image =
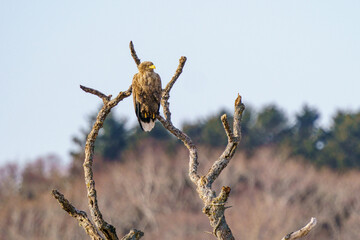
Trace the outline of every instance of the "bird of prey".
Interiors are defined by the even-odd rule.
[[[154,72],[155,67],[153,63],[149,61],[145,61],[138,65],[139,72],[134,75],[132,83],[132,91],[134,103],[135,110],[141,129],[145,131],[150,131],[154,127],[156,118],[159,113],[160,101],[161,99],[162,89],[160,76]]]

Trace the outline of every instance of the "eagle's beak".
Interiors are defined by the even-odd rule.
[[[152,69],[156,69],[155,65],[152,65],[148,68]]]

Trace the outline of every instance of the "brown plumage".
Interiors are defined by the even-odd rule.
[[[146,61],[138,65],[139,72],[134,75],[132,83],[132,91],[134,103],[135,111],[140,125],[143,131],[150,131],[154,127],[156,118],[159,113],[160,101],[161,99],[162,89],[160,76],[154,72],[155,67],[152,62]]]

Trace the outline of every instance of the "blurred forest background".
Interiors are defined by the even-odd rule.
[[[304,225],[312,216],[317,217],[319,224],[306,239],[360,239],[360,198],[358,193],[360,189],[360,112],[338,111],[329,127],[325,128],[318,124],[319,110],[305,104],[291,120],[278,105],[267,105],[257,112],[247,105],[242,122],[242,140],[236,154],[217,182],[216,191],[222,186],[230,186],[232,190],[226,217],[235,236],[240,239],[278,239]],[[202,205],[188,176],[188,152],[180,142],[165,131],[159,122],[150,134],[142,132],[139,126],[128,126],[126,119],[110,114],[98,136],[95,149],[94,172],[100,208],[105,218],[117,228],[119,233],[125,233],[133,227],[145,231],[145,239],[157,239],[165,234],[167,239],[214,239],[207,231],[211,230],[206,216],[201,211]],[[96,116],[95,112],[89,119],[89,124],[73,135],[72,163],[65,168],[60,165],[61,160],[52,155],[40,158],[22,167],[12,163],[1,167],[0,172],[0,230],[3,239],[88,239],[87,235],[74,219],[62,210],[49,192],[56,187],[79,209],[88,211],[82,166],[86,136],[89,132]],[[199,147],[200,173],[204,174],[224,148],[228,140],[219,118],[224,112],[231,116],[231,111],[221,110],[217,113],[196,121],[183,123],[182,128]]]

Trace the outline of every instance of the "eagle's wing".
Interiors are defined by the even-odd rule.
[[[133,98],[134,108],[137,115],[136,102],[137,104],[137,96],[139,92],[140,88],[139,90],[139,82],[138,77],[139,79],[138,73],[134,75],[132,83],[132,90]]]
[[[158,74],[147,75],[145,74],[138,73],[134,75],[132,85],[133,97],[135,112],[142,130],[146,131],[150,131],[154,127],[156,118],[158,114],[159,110],[159,105],[161,98],[161,82],[160,78]]]
[[[134,75],[132,83],[132,90],[134,107],[137,118],[142,129],[143,130],[144,130],[141,123],[141,108],[140,103],[143,102],[143,99],[140,81],[140,74],[138,73]]]
[[[150,72],[144,73],[138,72],[140,73],[135,74],[133,78],[132,87],[133,99],[135,111],[141,128],[145,131],[150,131],[154,127],[157,115],[159,114],[160,103],[162,95],[162,89],[160,76],[154,72]]]
[[[153,91],[152,96],[153,94],[154,104],[153,109],[155,110],[155,114],[158,115],[159,113],[160,103],[162,95],[162,91],[161,80],[160,76],[156,73],[154,73],[154,80]]]

